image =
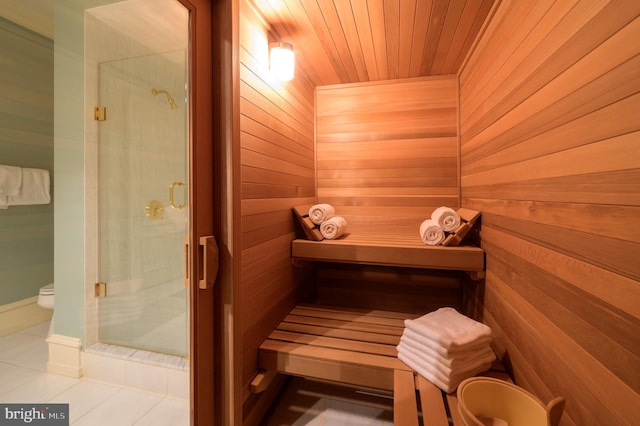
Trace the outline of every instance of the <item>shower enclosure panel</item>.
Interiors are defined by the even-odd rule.
[[[175,51],[99,63],[98,76],[100,109],[96,113],[98,124],[98,264],[100,280],[106,284],[106,296],[98,300],[98,335],[101,342],[184,356],[188,354],[188,295],[184,283],[184,238],[188,232],[187,167],[188,163],[187,68],[187,50]]]

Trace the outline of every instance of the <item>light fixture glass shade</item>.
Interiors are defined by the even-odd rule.
[[[293,46],[289,43],[281,42],[279,43],[274,43],[270,45],[270,69],[279,80],[292,80],[294,75],[295,61]]]

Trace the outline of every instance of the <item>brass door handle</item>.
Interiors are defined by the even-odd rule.
[[[181,182],[177,181],[170,184],[169,189],[169,203],[172,208],[177,209],[181,209],[185,207],[185,203],[181,204],[175,204],[174,195],[174,188],[177,186],[183,186],[187,185],[183,182]]]

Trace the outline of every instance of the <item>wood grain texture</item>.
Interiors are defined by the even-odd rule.
[[[494,0],[461,1],[407,0],[320,0],[316,1],[294,0],[284,0],[277,2],[266,0],[252,0],[256,7],[270,24],[279,41],[292,42],[296,50],[302,53],[296,58],[301,67],[309,70],[309,76],[318,86],[439,75],[456,74],[489,12]]]
[[[291,206],[311,203],[315,200],[314,151],[314,93],[304,69],[298,65],[295,80],[288,82],[277,81],[271,74],[268,67],[268,42],[276,38],[263,18],[249,2],[241,1],[239,15],[239,125],[239,167],[240,219],[234,226],[240,228],[240,272],[237,285],[238,293],[233,321],[241,327],[237,362],[241,365],[242,400],[236,404],[246,402],[250,394],[250,384],[258,370],[257,347],[300,298],[299,287],[305,277],[301,270],[295,271],[290,259],[290,241],[296,236]]]
[[[513,370],[516,382],[546,401],[560,394],[568,400],[561,424],[634,424],[640,422],[636,408],[640,400],[640,343],[635,332],[640,326],[640,265],[640,236],[634,224],[640,216],[640,122],[636,119],[640,87],[639,59],[640,5],[635,1],[569,2],[550,0],[532,3],[502,0],[464,64],[460,74],[461,162],[462,206],[483,212],[481,238],[487,257],[487,276],[483,288],[470,288],[467,308],[492,327],[498,352]]]
[[[282,373],[297,375],[386,390],[393,390],[394,370],[411,371],[403,362],[398,359],[396,347],[404,330],[404,319],[415,317],[406,314],[375,310],[363,310],[315,305],[299,305],[286,317],[260,346],[260,367],[267,370],[275,370]]]
[[[321,87],[317,89],[316,114],[317,192],[319,201],[333,204],[337,215],[344,216],[352,229],[380,225],[404,226],[415,234],[421,222],[429,216],[433,210],[441,205],[456,207],[458,194],[457,163],[457,80],[452,76],[399,80],[367,85],[362,84]],[[389,206],[401,213],[390,218],[384,211]]]

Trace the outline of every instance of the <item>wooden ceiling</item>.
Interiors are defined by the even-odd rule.
[[[313,84],[320,85],[360,82],[437,75],[455,74],[458,70],[489,12],[495,0],[252,0],[255,6],[271,26],[273,41],[285,41],[293,44],[297,63],[307,71]]]

